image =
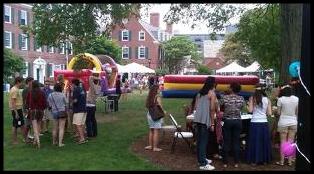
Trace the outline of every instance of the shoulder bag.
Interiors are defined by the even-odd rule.
[[[157,98],[156,96],[154,103],[155,104],[151,107],[149,107],[149,113],[153,121],[157,121],[164,117],[165,117],[165,113],[164,112],[160,106],[161,105],[157,105]]]

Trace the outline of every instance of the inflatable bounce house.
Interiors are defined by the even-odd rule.
[[[162,96],[165,98],[193,98],[197,93],[203,86],[206,79],[209,75],[166,75],[164,78],[164,87],[162,91]],[[226,76],[210,75],[214,77],[217,84],[216,88],[217,92],[227,92],[230,84],[234,82],[238,82],[241,86],[241,92],[238,94],[247,99],[252,95],[255,90],[256,85],[259,83],[259,78],[256,76]]]
[[[93,55],[88,53],[84,53],[75,56],[72,58],[67,67],[67,70],[55,70],[54,73],[54,80],[57,81],[61,79],[57,79],[61,77],[62,77],[64,81],[66,90],[69,86],[70,88],[72,79],[77,78],[81,81],[85,90],[88,91],[89,89],[89,85],[88,81],[89,77],[93,75],[94,74],[98,74],[98,75],[100,79],[101,90],[104,94],[105,95],[110,94],[114,94],[115,92],[115,84],[118,74],[118,70],[115,62],[111,57],[104,55]],[[89,69],[84,69],[77,71],[73,69],[75,64],[80,60],[78,59],[83,59],[91,65],[95,70]],[[122,89],[122,91],[126,92],[130,92],[130,89]]]

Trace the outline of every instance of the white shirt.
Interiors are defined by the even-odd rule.
[[[299,98],[293,95],[289,97],[283,96],[278,99],[277,106],[280,107],[281,107],[281,114],[279,119],[278,126],[281,127],[292,126],[297,125],[297,120],[296,109],[298,106]]]
[[[253,112],[251,122],[267,122],[267,116],[266,114],[267,108],[269,101],[267,97],[262,97],[262,108],[260,105],[256,106],[253,108]]]

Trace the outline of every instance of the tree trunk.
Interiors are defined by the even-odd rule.
[[[296,4],[282,3],[281,5],[280,3],[281,21],[281,27],[282,25],[281,34],[282,34],[281,41],[281,52],[282,52],[280,64],[280,70],[279,81],[282,82],[287,83],[290,79],[289,70],[288,72],[289,65],[292,61],[296,60],[300,60],[301,52],[301,45],[302,23],[302,4]]]

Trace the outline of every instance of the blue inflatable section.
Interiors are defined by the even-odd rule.
[[[163,99],[164,98],[192,98],[200,91],[196,90],[163,90],[164,91],[161,91]],[[247,100],[249,99],[249,97],[254,93],[248,92],[240,92],[239,95],[244,97],[246,101]]]

